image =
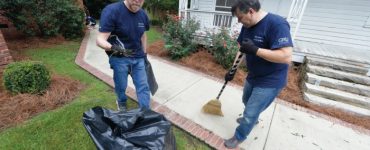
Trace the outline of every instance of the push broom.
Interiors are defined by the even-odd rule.
[[[221,107],[221,103],[219,99],[219,98],[221,95],[228,82],[229,81],[225,81],[225,82],[222,87],[217,97],[216,98],[211,100],[202,107],[203,112],[210,114],[221,116],[223,116],[223,113]],[[243,53],[240,53],[237,58],[237,59],[233,65],[231,70],[230,73],[235,74],[238,66],[243,55]]]

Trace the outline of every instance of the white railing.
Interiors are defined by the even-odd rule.
[[[233,19],[231,14],[224,14],[216,13],[215,15],[214,13],[213,26],[220,27],[224,27],[231,28],[232,20]]]
[[[236,18],[232,17],[231,13],[229,12],[206,11],[194,10],[188,10],[184,9],[186,10],[180,10],[179,13],[180,17],[186,19],[192,18],[200,22],[201,29],[204,28],[216,28],[216,29],[224,27],[231,29],[237,24],[237,22]]]
[[[295,23],[296,25],[294,30],[292,34],[292,39],[295,39],[295,37],[301,23],[302,17],[308,2],[308,0],[292,0],[292,1],[289,12],[287,18],[287,20],[290,24]]]

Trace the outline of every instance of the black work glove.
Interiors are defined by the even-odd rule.
[[[259,48],[256,46],[254,44],[252,40],[248,38],[247,38],[243,40],[241,44],[241,46],[239,50],[241,52],[247,54],[256,55],[257,52]]]
[[[125,57],[129,57],[135,54],[133,50],[129,49],[124,49],[123,47],[116,45],[112,45],[111,49],[114,53],[118,53],[124,55]]]
[[[228,71],[225,75],[225,81],[229,81],[233,80],[235,74],[235,70],[234,72],[230,72],[232,71],[232,69]]]

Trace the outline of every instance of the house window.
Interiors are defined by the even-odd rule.
[[[231,11],[231,7],[234,3],[236,0],[216,0],[216,6],[215,10],[218,11],[230,12]]]

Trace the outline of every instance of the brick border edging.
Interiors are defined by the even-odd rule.
[[[3,34],[1,30],[0,31],[0,69],[4,69],[6,66],[8,64],[14,61],[13,60],[13,59],[10,53],[10,51],[7,45],[7,43]]]
[[[211,147],[217,149],[224,150],[228,149],[223,145],[223,138],[204,128],[200,125],[173,111],[166,106],[158,103],[151,99],[151,106],[153,111],[163,114],[167,119],[175,125],[192,135],[199,139],[203,141]],[[75,60],[76,64],[107,84],[112,87],[114,87],[114,83],[112,78],[97,69],[84,61],[84,57],[86,50],[88,40],[91,32],[87,30],[84,37]],[[136,101],[137,101],[135,90],[131,87],[127,87],[127,91],[126,92],[127,96]]]

